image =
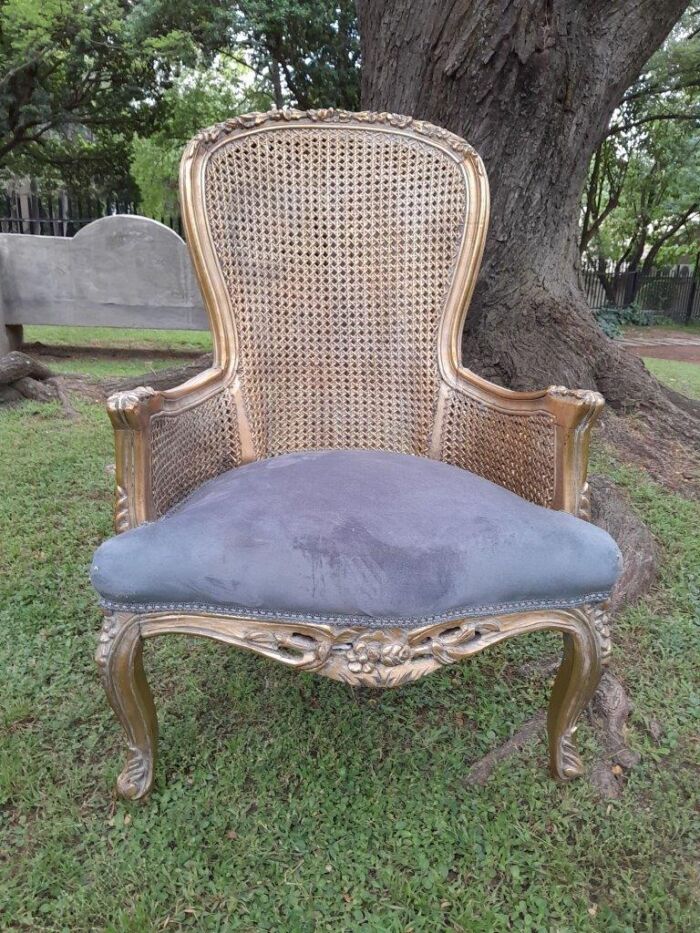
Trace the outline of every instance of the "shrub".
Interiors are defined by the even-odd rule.
[[[659,312],[640,308],[633,303],[622,308],[608,304],[592,309],[597,322],[606,335],[612,338],[620,336],[623,325],[648,326],[659,320]]]

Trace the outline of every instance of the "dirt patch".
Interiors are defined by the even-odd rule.
[[[648,357],[683,362],[700,363],[700,335],[695,332],[681,329],[676,330],[653,328],[633,328],[626,332],[622,342],[626,349],[640,357]]]
[[[74,346],[57,346],[47,345],[40,342],[23,344],[22,351],[34,356],[41,356],[44,361],[70,359],[87,359],[94,358],[127,360],[136,359],[152,360],[169,359],[191,360],[199,358],[202,354],[202,350],[168,349],[126,347]]]
[[[109,394],[106,390],[101,380],[87,376],[82,376],[78,374],[62,374],[62,375],[54,377],[67,392],[75,394],[90,401],[105,402]]]
[[[659,359],[693,363],[700,364],[700,344],[692,345],[662,344],[626,344],[626,349],[640,357],[647,357]]]

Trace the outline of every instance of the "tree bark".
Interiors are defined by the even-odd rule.
[[[626,494],[611,480],[604,476],[594,475],[589,478],[591,493],[592,521],[611,535],[619,546],[623,556],[623,571],[614,588],[611,600],[611,612],[613,616],[621,606],[632,605],[655,584],[658,577],[659,551],[655,539],[633,509]]]
[[[15,381],[12,387],[19,391],[25,398],[36,401],[43,402],[51,401],[57,398],[56,388],[49,381],[43,382],[29,376],[25,376]]]
[[[48,378],[53,375],[50,369],[42,363],[19,351],[13,351],[0,357],[0,385],[10,384],[24,377],[30,377],[41,380]]]
[[[363,56],[362,97],[364,108],[404,113],[439,124],[467,138],[482,155],[489,175],[492,199],[491,221],[483,265],[466,325],[465,363],[488,378],[517,389],[538,388],[551,382],[602,390],[613,406],[621,409],[674,407],[641,362],[614,345],[596,325],[578,283],[579,203],[590,159],[603,139],[611,114],[652,53],[658,48],[686,6],[688,0],[617,0],[613,2],[570,0],[454,0],[357,0]]]

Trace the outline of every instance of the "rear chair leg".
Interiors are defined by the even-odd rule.
[[[553,776],[560,781],[568,781],[583,774],[583,766],[577,751],[574,735],[579,715],[592,698],[600,680],[602,651],[593,610],[587,608],[575,614],[576,624],[563,631],[564,651],[562,662],[555,680],[549,706],[547,723],[549,740],[550,768]]]
[[[152,790],[157,749],[157,718],[152,695],[145,676],[142,660],[143,641],[138,617],[124,613],[107,612],[96,654],[96,660],[108,699],[126,734],[128,746],[126,763],[117,781],[117,792],[122,798],[135,800],[145,797]]]

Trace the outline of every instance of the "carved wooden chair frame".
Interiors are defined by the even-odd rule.
[[[481,159],[464,140],[429,124],[394,114],[326,111],[277,111],[234,118],[199,134],[185,149],[181,166],[181,201],[187,239],[210,319],[214,348],[212,367],[177,388],[158,392],[145,387],[114,395],[107,404],[116,439],[116,531],[120,533],[159,516],[184,495],[181,489],[174,497],[157,490],[157,457],[178,456],[181,461],[198,456],[197,439],[180,440],[178,450],[153,446],[158,424],[205,410],[225,392],[232,405],[240,441],[240,463],[267,455],[254,447],[241,396],[235,315],[208,231],[203,192],[206,163],[216,149],[238,135],[282,130],[288,126],[335,126],[411,137],[446,152],[461,167],[470,207],[439,332],[438,355],[441,384],[430,448],[420,453],[464,466],[549,507],[589,518],[586,477],[590,429],[604,405],[600,394],[554,387],[540,391],[516,392],[492,384],[461,366],[461,333],[482,256],[488,218],[488,185]],[[559,780],[573,779],[583,771],[573,738],[577,719],[593,695],[610,652],[605,603],[566,609],[528,611],[405,628],[335,627],[324,624],[269,621],[198,611],[107,611],[96,656],[107,697],[127,736],[127,761],[117,783],[118,794],[129,799],[143,798],[152,789],[157,748],[157,717],[142,663],[143,642],[148,638],[172,633],[203,636],[260,654],[297,670],[312,671],[355,686],[393,687],[412,682],[445,665],[453,664],[513,636],[544,630],[562,632],[565,650],[550,700],[548,722],[551,773]],[[468,401],[474,418],[495,418],[517,430],[518,442],[506,442],[497,462],[471,460],[470,452],[445,457],[445,431],[458,432],[459,425],[446,424],[452,399]],[[519,477],[530,468],[523,450],[530,428],[548,432],[551,474],[543,493],[534,495]],[[207,465],[199,482],[236,465],[225,458]]]

